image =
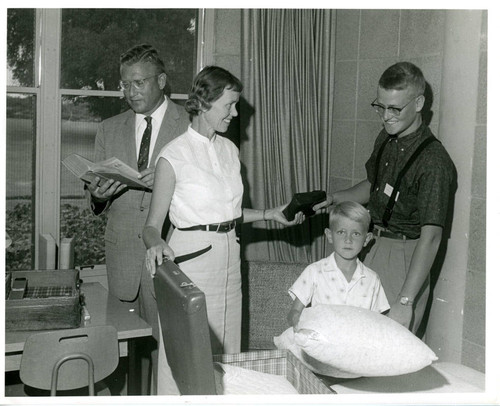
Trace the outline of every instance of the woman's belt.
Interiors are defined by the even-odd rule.
[[[209,231],[221,233],[226,233],[234,229],[236,225],[236,220],[229,221],[215,224],[203,225],[197,225],[189,227],[182,228],[178,228],[178,230],[185,231],[194,231],[198,230],[205,231]]]

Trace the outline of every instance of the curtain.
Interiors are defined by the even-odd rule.
[[[242,80],[245,87],[240,102],[240,150],[245,188],[244,206],[258,209],[269,208],[289,202],[294,193],[316,190],[326,190],[329,184],[331,147],[332,141],[335,39],[335,10],[317,9],[247,9],[242,11],[243,30],[242,41]],[[285,262],[311,262],[325,256],[327,249],[323,232],[328,223],[326,214],[319,214],[308,219],[300,226],[284,227],[274,222],[259,222],[243,225],[241,238],[244,258],[248,260],[265,260]]]

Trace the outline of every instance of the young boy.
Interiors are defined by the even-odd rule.
[[[329,228],[325,229],[325,234],[329,243],[333,245],[333,253],[328,257],[320,260],[306,267],[303,272],[289,290],[289,294],[294,300],[287,317],[288,322],[295,330],[303,309],[308,305],[326,304],[347,305],[361,307],[382,313],[388,311],[390,307],[378,275],[362,263],[358,258],[359,253],[373,237],[372,233],[368,232],[371,218],[369,213],[361,204],[351,201],[345,201],[335,206],[331,211],[329,217]]]

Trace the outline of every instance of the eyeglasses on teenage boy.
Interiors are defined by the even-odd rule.
[[[374,100],[371,104],[371,105],[380,116],[384,115],[386,110],[393,116],[399,116],[404,109],[413,101],[417,98],[413,98],[407,103],[403,106],[401,107],[389,106],[387,107],[377,103],[377,99]]]

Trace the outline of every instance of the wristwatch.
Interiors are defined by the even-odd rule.
[[[409,306],[413,305],[414,301],[410,300],[408,297],[404,296],[400,296],[399,298],[399,302],[400,304],[405,306]]]

